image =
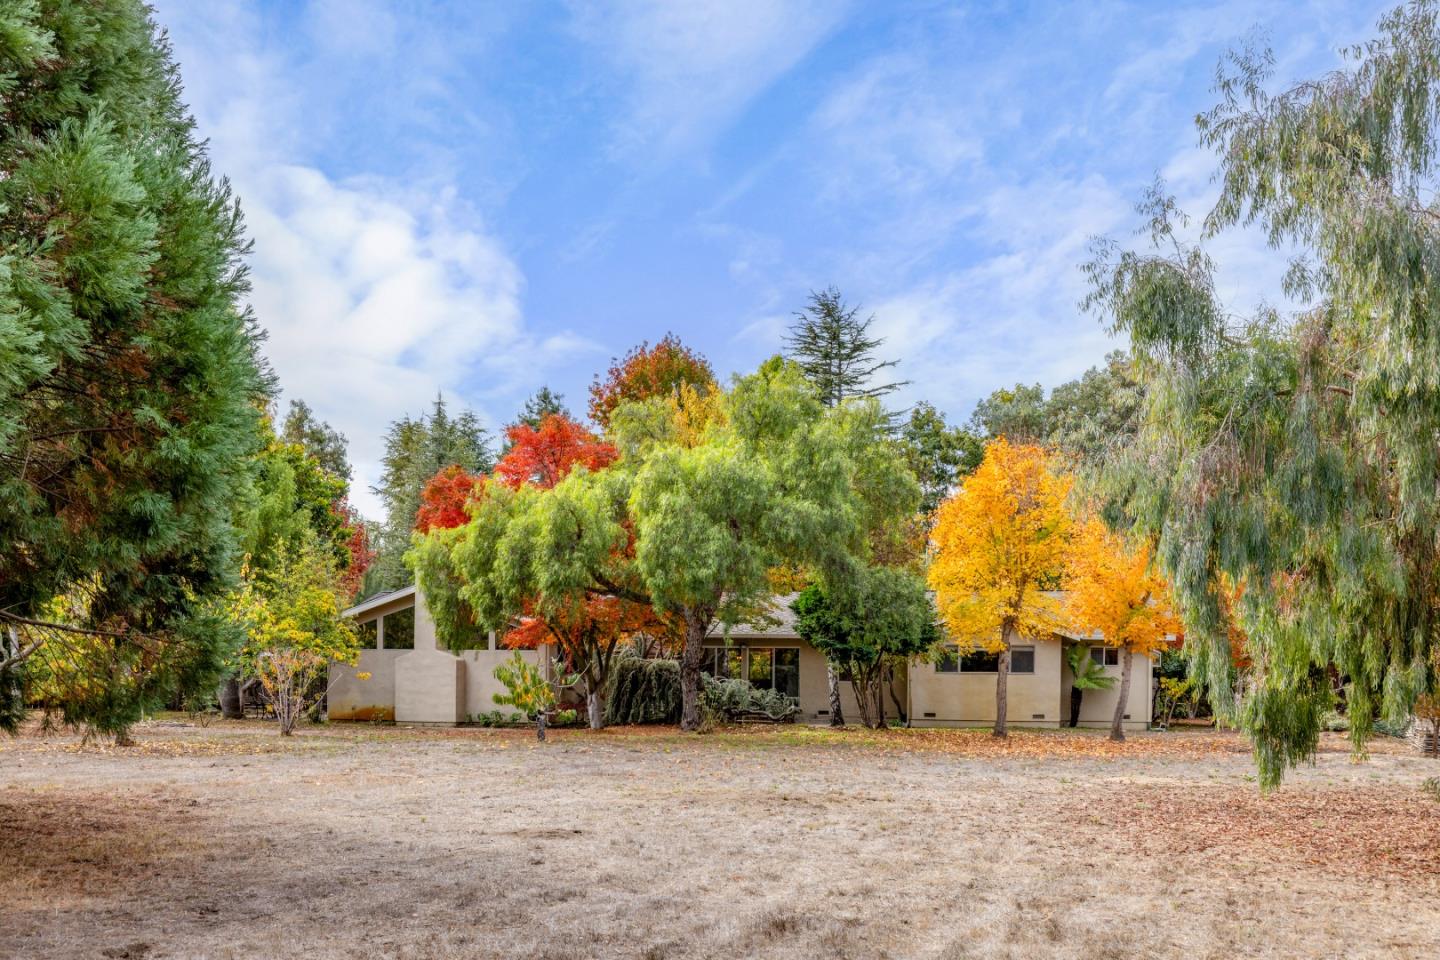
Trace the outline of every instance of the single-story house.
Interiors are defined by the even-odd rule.
[[[492,696],[503,688],[493,677],[494,667],[513,654],[489,634],[486,648],[452,653],[437,646],[434,622],[414,585],[371,598],[343,612],[358,621],[365,645],[355,666],[332,665],[328,710],[329,718],[453,724],[495,709]],[[713,675],[745,678],[754,685],[780,690],[798,704],[800,722],[823,724],[830,720],[825,656],[796,633],[788,596],[775,598],[770,624],[736,626],[726,634],[718,629],[707,649],[707,671]],[[887,704],[887,716],[898,717],[897,700],[911,726],[988,726],[994,723],[996,656],[974,653],[911,664],[896,676]],[[1065,646],[1078,643],[1090,647],[1090,655],[1118,680],[1120,669],[1117,653],[1094,638],[1057,632],[1041,638],[1013,638],[1007,709],[1010,726],[1058,727],[1068,722],[1071,675],[1064,657]],[[1135,657],[1125,727],[1143,730],[1151,721],[1154,664],[1149,657]],[[1119,693],[1118,681],[1111,689],[1086,691],[1079,720],[1081,726],[1109,726]],[[859,720],[859,712],[850,683],[841,682],[842,711],[848,721]],[[544,648],[521,653],[550,671],[551,650]]]

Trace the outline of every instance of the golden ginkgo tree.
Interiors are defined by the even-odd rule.
[[[1130,540],[1108,529],[1098,517],[1090,516],[1075,525],[1065,576],[1065,615],[1076,630],[1086,635],[1099,632],[1099,643],[1120,650],[1121,680],[1111,726],[1110,739],[1124,741],[1122,724],[1129,698],[1134,655],[1153,656],[1182,628],[1173,610],[1169,585],[1156,567],[1150,543]]]
[[[1062,606],[1050,589],[1058,585],[1067,556],[1072,520],[1065,504],[1074,480],[1058,469],[1048,451],[1036,445],[1012,444],[1002,437],[986,445],[982,463],[955,494],[941,504],[932,536],[934,555],[928,576],[944,626],[961,651],[984,650],[998,655],[994,735],[1006,736],[1007,693],[1011,642],[1021,636],[1047,636],[1061,626]]]

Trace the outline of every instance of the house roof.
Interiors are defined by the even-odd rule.
[[[375,595],[343,611],[341,615],[345,617],[354,617],[408,597],[413,598],[416,593],[416,586],[412,584],[405,587]]]
[[[796,615],[791,606],[792,601],[799,595],[793,592],[772,597],[767,606],[769,615],[774,622],[770,624],[754,624],[746,623],[734,625],[729,632],[730,636],[743,637],[798,637],[795,627]]]

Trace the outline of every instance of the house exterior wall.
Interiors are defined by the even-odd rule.
[[[458,724],[477,714],[498,709],[492,697],[506,688],[492,675],[496,666],[511,657],[515,651],[495,648],[495,637],[490,636],[490,649],[462,651],[458,654],[439,648],[434,619],[418,591],[365,611],[357,618],[364,621],[414,607],[414,648],[402,650],[384,649],[383,624],[379,636],[380,649],[362,649],[357,665],[331,664],[327,714],[330,720],[391,721],[406,723]],[[528,662],[548,667],[548,650],[518,651]]]
[[[1152,720],[1154,663],[1150,657],[1137,655],[1133,658],[1131,684],[1126,712],[1128,719],[1122,721],[1123,728],[1129,730],[1145,730]],[[1122,667],[1118,665],[1103,668],[1106,674],[1115,678],[1115,683],[1109,690],[1086,690],[1083,695],[1078,725],[1082,727],[1109,727],[1113,719],[1114,709],[1118,699]],[[1073,674],[1062,658],[1062,671],[1060,692],[1062,709],[1062,722],[1068,724],[1070,691]]]
[[[798,722],[816,725],[826,725],[831,721],[826,660],[822,653],[808,642],[791,632],[755,633],[737,631],[729,637],[728,646],[739,648],[795,648],[799,650]],[[852,683],[842,680],[840,686],[842,714],[847,723],[857,723],[861,716]],[[895,682],[896,695],[902,705],[907,704],[906,673],[902,668]],[[885,707],[886,719],[896,719],[899,714],[887,690]],[[727,642],[723,636],[715,636],[705,646],[725,646]]]
[[[996,673],[941,673],[932,662],[911,663],[909,674],[911,726],[987,726],[994,723],[996,715]],[[1009,674],[1007,686],[1007,724],[1015,726],[1058,727],[1061,722],[1058,696],[1063,665],[1062,642],[1057,638],[1028,639],[1012,637],[1012,646],[1035,646],[1035,671],[1030,674]]]

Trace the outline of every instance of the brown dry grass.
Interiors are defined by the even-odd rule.
[[[1434,957],[1440,951],[1440,808],[1417,788],[1438,765],[1392,746],[1355,765],[1338,738],[1273,797],[1257,795],[1247,749],[1236,737],[1208,732],[1138,736],[1117,747],[1096,734],[1020,733],[1004,744],[973,731],[843,731],[753,727],[688,738],[667,730],[563,732],[541,747],[525,731],[433,730],[335,726],[283,741],[270,728],[250,723],[194,728],[152,725],[129,751],[30,736],[0,744],[0,958],[254,958],[678,958],[1257,957]]]

